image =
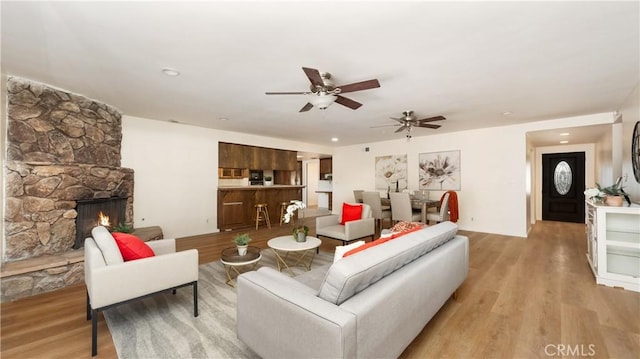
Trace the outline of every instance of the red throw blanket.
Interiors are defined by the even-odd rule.
[[[440,203],[441,207],[444,199],[444,197],[448,192],[449,194],[449,207],[450,221],[455,222],[459,219],[458,204],[457,193],[454,191],[447,191],[441,196]]]

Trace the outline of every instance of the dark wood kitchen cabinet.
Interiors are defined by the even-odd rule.
[[[320,162],[319,166],[320,168],[319,173],[320,171],[320,179],[323,180],[325,179],[325,174],[332,174],[332,158],[323,158],[318,162]]]
[[[280,203],[289,201],[295,199],[302,200],[302,186],[284,186],[275,185],[271,186],[222,187],[218,189],[218,225],[220,230],[229,230],[252,227],[255,227],[255,203],[267,203],[269,216],[272,225],[278,225],[279,221],[279,217]]]
[[[219,142],[219,163],[218,167],[223,168],[250,168],[251,157],[252,153],[249,150],[248,146],[236,144]]]
[[[241,168],[263,170],[277,170],[296,171],[297,152],[288,150],[261,147],[219,142],[219,168]]]

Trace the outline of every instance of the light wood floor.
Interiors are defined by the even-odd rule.
[[[640,294],[596,285],[585,258],[584,225],[555,222],[538,222],[527,239],[483,233],[460,232],[470,237],[470,268],[468,278],[460,289],[458,300],[449,300],[405,351],[400,358],[520,358],[582,356],[598,358],[640,358]],[[85,289],[81,285],[1,305],[1,358],[81,358],[90,356],[90,322],[85,320]],[[178,249],[199,248],[201,263],[217,260],[222,249],[233,245],[231,239],[238,231],[178,239]],[[266,249],[266,241],[275,236],[290,233],[290,227],[274,225],[273,229],[248,230],[254,241],[250,244]],[[101,315],[99,323],[99,358],[116,358],[116,353],[107,327]],[[324,241],[321,250],[331,252],[338,242]],[[313,226],[313,219],[308,219],[308,225]]]

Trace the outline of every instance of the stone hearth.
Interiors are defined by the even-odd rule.
[[[7,139],[5,173],[7,185],[5,191],[5,231],[3,235],[2,282],[2,301],[10,300],[82,282],[83,274],[81,250],[73,250],[76,233],[77,201],[118,197],[127,198],[124,224],[131,225],[133,217],[133,193],[134,177],[133,170],[120,167],[120,149],[122,136],[121,115],[116,109],[88,98],[24,79],[9,77],[7,84]]]

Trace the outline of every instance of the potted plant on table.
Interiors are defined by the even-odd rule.
[[[286,208],[286,211],[283,217],[283,223],[290,223],[291,220],[296,217],[298,210],[303,209],[306,207],[303,201],[295,200]],[[294,227],[292,231],[293,237],[297,242],[305,242],[309,231],[309,227],[305,225],[301,225],[297,223],[294,223]]]
[[[622,188],[621,180],[617,180],[615,184],[607,187],[602,187],[596,182],[597,187],[600,192],[604,197],[605,203],[609,206],[615,206],[619,207],[622,206],[624,197],[625,197],[625,193]]]
[[[265,176],[264,179],[264,185],[268,186],[272,185],[272,176]]]
[[[238,254],[242,256],[247,254],[248,243],[252,240],[251,239],[248,233],[243,233],[245,234],[240,234],[234,237],[234,241],[236,244],[238,250]]]

